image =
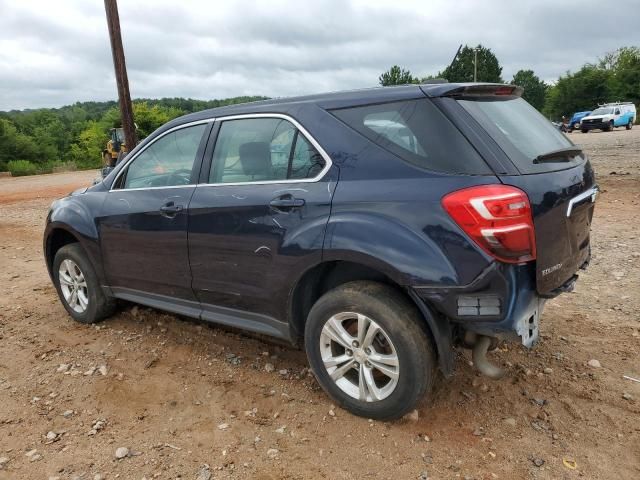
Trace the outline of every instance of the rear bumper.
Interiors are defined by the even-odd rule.
[[[439,288],[425,287],[413,287],[418,296],[463,330],[511,341],[518,341],[528,347],[534,346],[539,338],[539,322],[546,300],[537,293],[536,288],[535,264],[531,263],[523,265],[508,265],[495,262],[468,286]],[[572,284],[562,291],[568,291],[575,282],[574,278]]]

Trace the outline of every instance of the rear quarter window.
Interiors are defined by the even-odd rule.
[[[332,114],[376,144],[415,166],[433,171],[454,174],[485,175],[493,173],[477,152],[459,131],[432,102],[427,99],[414,100],[331,110]]]

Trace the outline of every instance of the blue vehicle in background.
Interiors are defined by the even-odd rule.
[[[591,114],[591,111],[581,111],[583,112],[578,112],[574,113],[569,122],[567,127],[566,127],[568,132],[572,132],[575,128],[575,130],[579,130],[580,128],[580,123],[583,118]]]

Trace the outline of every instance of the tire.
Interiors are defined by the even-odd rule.
[[[631,130],[633,126],[633,122],[634,121],[630,120],[629,121],[625,128],[627,129],[625,130]]]
[[[580,122],[576,122],[573,127],[573,129],[577,129],[576,130],[580,128]]]
[[[63,305],[71,317],[78,322],[88,324],[99,321],[111,315],[115,310],[116,300],[106,296],[101,287],[95,272],[82,247],[77,242],[60,248],[55,256],[53,264],[53,273],[54,283],[60,299]],[[77,282],[78,287],[74,301],[72,293]]]
[[[608,132],[611,131],[613,131],[614,127],[614,122],[612,121],[610,121],[608,125],[604,130]]]
[[[321,386],[330,397],[343,408],[358,416],[380,420],[391,420],[399,418],[415,407],[418,401],[431,389],[436,373],[436,356],[423,318],[415,306],[399,292],[390,287],[374,282],[357,281],[344,284],[323,295],[314,305],[309,313],[305,329],[305,347],[311,369]],[[375,333],[370,343],[364,334],[358,335],[358,325],[366,325]],[[336,358],[335,365],[325,366],[324,359]],[[363,345],[351,344],[350,349],[345,346],[359,339]],[[388,376],[374,365],[385,369],[394,375]],[[385,363],[380,362],[379,354],[386,354]],[[330,374],[341,375],[335,381]],[[361,328],[360,332],[367,332],[368,328]],[[366,385],[364,393],[360,385]],[[398,366],[393,366],[393,357]]]
[[[581,132],[584,133],[588,133],[588,130],[586,129],[582,129]]]

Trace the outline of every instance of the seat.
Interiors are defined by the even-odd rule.
[[[270,145],[266,142],[251,142],[240,145],[239,150],[239,160],[244,174],[250,176],[252,181],[267,180],[271,180],[273,175],[272,168]]]

